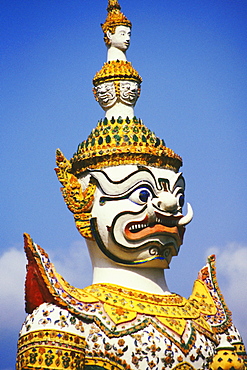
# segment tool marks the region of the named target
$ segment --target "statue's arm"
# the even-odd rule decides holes
[[[18,348],[16,366],[16,370],[41,369],[50,368],[54,370],[72,368],[80,370],[84,370],[84,359],[85,341],[83,335],[83,325],[77,318],[70,314],[65,310],[58,307],[52,304],[44,303],[34,311],[28,315],[21,330],[18,342]]]

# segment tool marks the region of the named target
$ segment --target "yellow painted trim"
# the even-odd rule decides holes
[[[135,312],[126,310],[120,307],[118,307],[112,306],[106,303],[104,303],[104,308],[106,312],[111,319],[115,324],[119,324],[131,321],[135,319],[137,315],[137,313]]]
[[[217,313],[217,309],[215,304],[213,300],[204,283],[200,280],[195,280],[193,288],[192,295],[190,296],[190,300],[194,300],[197,301],[200,306],[200,312],[206,315],[214,315]]]

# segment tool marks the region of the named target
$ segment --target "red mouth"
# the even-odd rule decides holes
[[[178,245],[181,245],[183,241],[183,236],[185,231],[185,227],[181,226],[177,226],[177,223],[180,217],[170,217],[164,216],[156,212],[156,220],[152,223],[148,222],[148,215],[141,221],[131,222],[126,225],[125,229],[125,233],[126,237],[130,240],[139,240],[155,234],[161,234],[173,237],[176,241]]]

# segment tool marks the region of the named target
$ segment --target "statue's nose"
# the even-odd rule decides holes
[[[176,197],[172,194],[168,192],[161,192],[157,198],[153,198],[152,202],[154,206],[162,211],[167,212],[175,212],[177,209],[177,201]]]

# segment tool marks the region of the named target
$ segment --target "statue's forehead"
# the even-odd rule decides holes
[[[148,167],[133,165],[119,165],[121,166],[110,167],[104,168],[100,170],[91,170],[90,173],[98,182],[101,188],[105,194],[111,195],[113,194],[117,195],[123,194],[127,192],[134,187],[143,185],[148,184],[153,188],[153,190],[158,192],[162,190],[163,188],[162,182],[168,182],[169,184],[168,188],[172,189],[177,181],[181,175],[180,173],[176,173],[171,170],[165,169],[160,169],[152,167]]]
[[[131,28],[127,26],[121,25],[120,25],[116,27],[116,31],[114,32],[119,32],[123,31],[127,32],[131,32]]]
[[[167,169],[163,169],[149,166],[145,167],[141,167],[136,165],[122,165],[124,166],[118,165],[120,166],[116,166],[108,167],[101,170],[105,173],[106,173],[109,178],[113,181],[119,181],[131,176],[133,174],[137,172],[135,171],[140,171],[140,168],[145,169],[141,171],[143,179],[149,179],[150,177],[150,171],[156,179],[161,178],[162,178],[170,180],[177,176],[177,175],[174,171]]]

